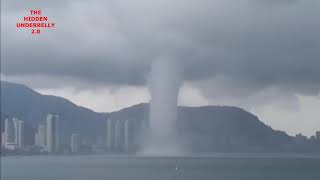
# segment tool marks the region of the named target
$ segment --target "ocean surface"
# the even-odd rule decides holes
[[[288,155],[216,155],[204,156],[182,157],[150,157],[120,156],[92,155],[90,156],[40,156],[18,157],[1,157],[1,180],[174,180],[172,179],[181,180],[261,180],[320,180],[320,156]]]

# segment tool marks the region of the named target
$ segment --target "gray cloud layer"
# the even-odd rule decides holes
[[[262,89],[274,86],[289,92],[315,95],[319,93],[320,85],[320,1],[316,0],[303,1],[293,0],[267,1],[241,0],[237,1],[233,0],[148,0],[132,1],[128,0],[92,1],[44,1],[36,5],[45,9],[45,13],[56,22],[57,26],[54,30],[44,30],[40,36],[36,37],[15,28],[15,22],[27,14],[30,6],[19,1],[5,0],[2,13],[1,66],[1,73],[7,76],[18,76],[39,74],[49,76],[65,76],[100,84],[143,85],[147,82],[150,61],[160,56],[170,56],[180,59],[185,70],[184,77],[186,81],[195,82],[208,92],[213,88],[212,84],[218,80],[229,89],[238,87],[237,92],[230,92],[241,96],[245,93],[253,93]]]

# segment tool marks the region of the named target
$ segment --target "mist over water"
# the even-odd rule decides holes
[[[142,154],[146,155],[163,156],[171,156],[180,155],[182,150],[178,139],[176,126],[177,122],[177,105],[179,89],[181,84],[181,71],[178,60],[168,57],[162,57],[153,61],[151,69],[150,90],[151,96],[149,122],[150,122],[148,136]]]

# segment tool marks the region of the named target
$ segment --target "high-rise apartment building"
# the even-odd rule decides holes
[[[129,120],[124,120],[108,119],[107,122],[107,147],[109,151],[118,151],[129,152],[131,147],[132,142],[132,138],[130,138],[131,134],[130,135],[130,130],[132,130],[131,121]]]
[[[38,125],[38,129],[35,135],[35,145],[40,147],[45,148],[46,146],[46,128],[45,124],[41,123]]]
[[[110,119],[108,119],[107,122],[107,137],[106,139],[107,143],[106,141],[107,148],[109,151],[113,149],[114,139],[114,132],[113,121]]]
[[[49,153],[56,152],[59,150],[60,142],[59,121],[59,117],[58,115],[48,114],[46,120],[46,149]]]
[[[71,148],[71,152],[73,153],[77,153],[79,151],[79,147],[80,141],[79,143],[79,138],[78,134],[73,133],[71,136],[71,146],[70,144]]]
[[[131,142],[129,138],[130,136],[129,132],[130,128],[130,122],[129,120],[125,120],[124,123],[124,143],[123,147],[124,145],[124,150],[125,152],[129,152],[130,146],[130,142]]]
[[[115,138],[114,141],[114,146],[116,150],[120,150],[121,149],[122,141],[122,121],[118,120],[116,120],[115,123],[114,129],[115,127],[114,138]]]
[[[19,118],[15,118],[11,119],[7,118],[5,120],[5,129],[2,139],[4,148],[11,149],[22,148],[24,145],[24,123],[23,121],[18,119]]]
[[[24,145],[24,123],[23,121],[16,118],[13,118],[12,121],[13,121],[14,129],[14,141],[16,145],[17,148],[22,148]]]
[[[5,132],[2,132],[1,135],[1,146],[4,147],[5,147]]]
[[[8,149],[15,149],[16,146],[15,141],[15,133],[14,124],[12,120],[12,119],[7,118],[6,120],[5,118],[5,127],[4,142],[5,140],[4,145],[4,147]]]

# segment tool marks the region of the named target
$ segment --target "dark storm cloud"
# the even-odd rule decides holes
[[[206,0],[197,1],[167,0],[158,1],[143,0],[136,2],[125,0],[112,1],[70,1],[59,8],[59,15],[55,10],[47,11],[57,23],[57,27],[54,31],[45,30],[40,37],[31,37],[13,28],[16,16],[14,9],[4,15],[2,49],[2,73],[7,76],[18,75],[42,74],[52,76],[68,76],[89,81],[110,84],[137,85],[145,85],[149,67],[150,61],[160,56],[171,56],[182,60],[185,71],[185,81],[198,82],[206,80],[206,86],[210,86],[216,77],[223,77],[232,85],[244,88],[246,92],[254,92],[271,86],[275,86],[298,93],[315,94],[319,93],[320,79],[320,1],[299,1],[295,0],[267,1],[242,0],[238,1]],[[53,7],[62,2],[51,3]]]

